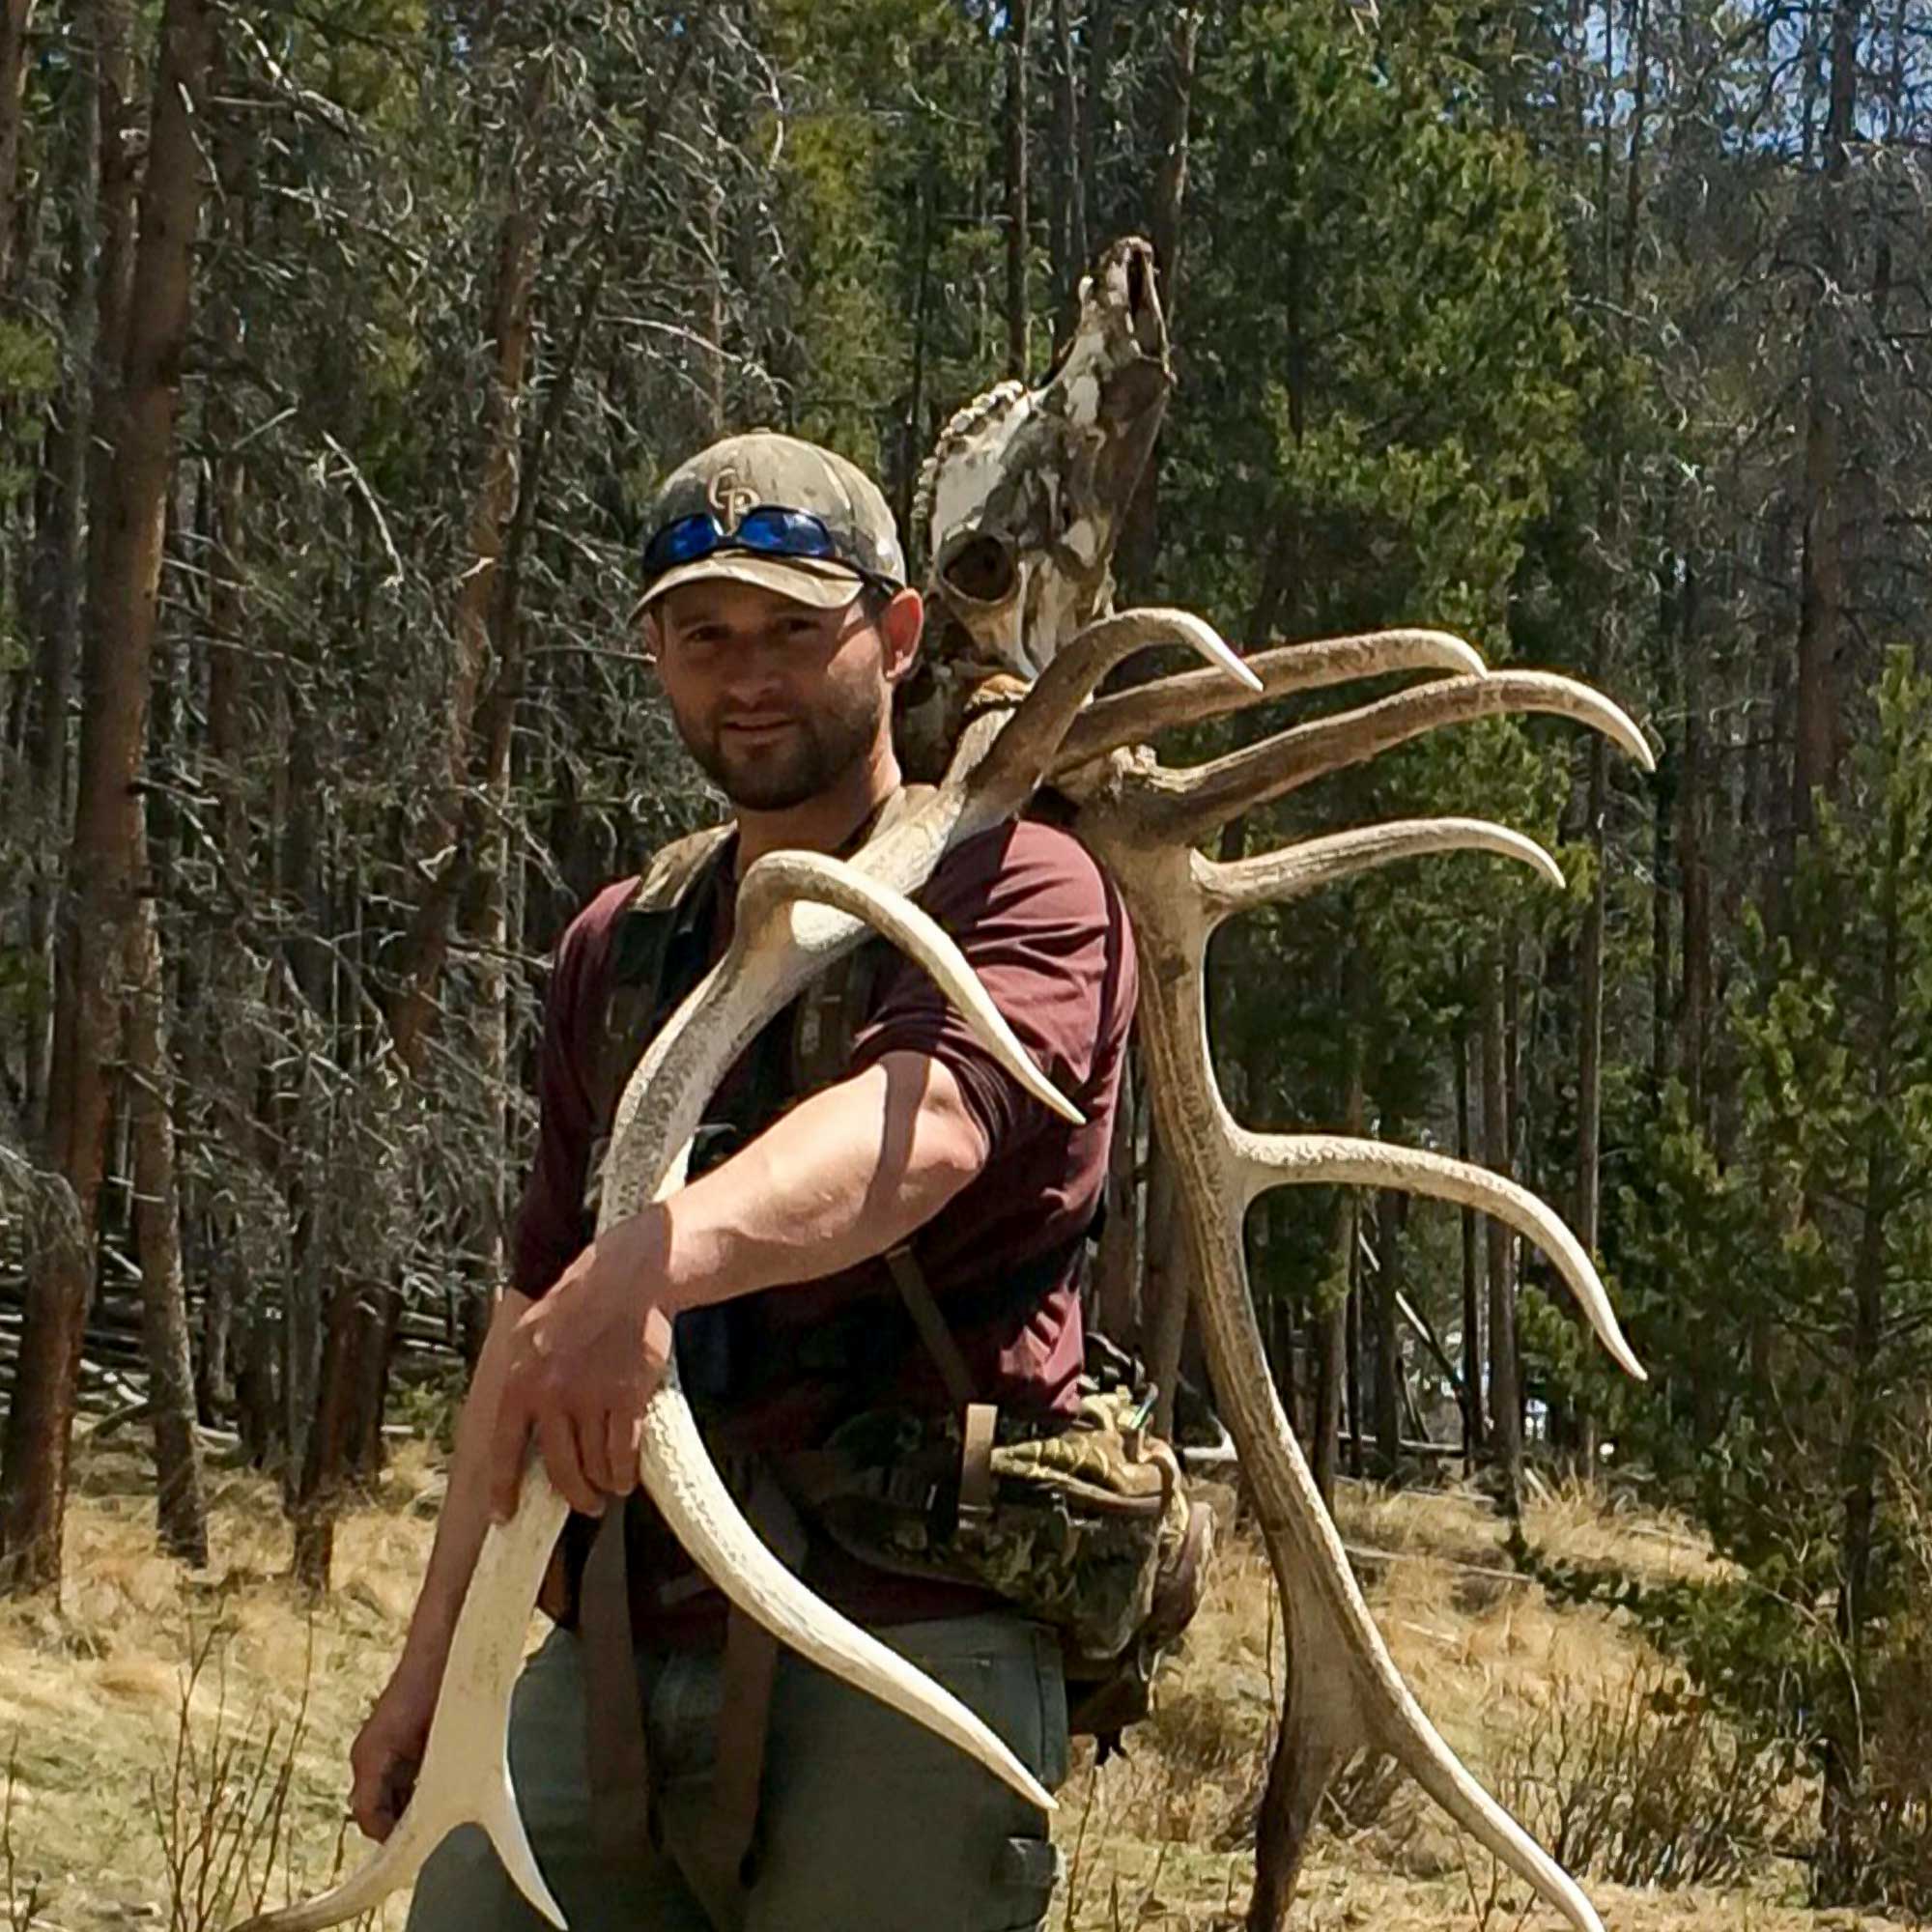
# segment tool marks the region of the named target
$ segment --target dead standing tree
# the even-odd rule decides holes
[[[141,987],[133,1047],[153,1072],[162,1048],[151,1005],[154,902],[143,895],[148,848],[138,777],[145,745],[166,502],[188,317],[192,248],[202,194],[195,128],[214,39],[212,11],[198,0],[169,0],[162,18],[152,133],[142,191],[124,358],[101,426],[114,453],[105,514],[93,547],[76,812],[56,946],[59,967],[47,1141],[73,1202],[72,1237],[48,1243],[32,1272],[14,1403],[8,1416],[1,1525],[11,1587],[59,1587],[61,1531],[83,1327],[92,1292],[94,1218],[104,1168],[115,1062],[124,1049],[123,975],[131,959]],[[177,1547],[192,1548],[200,1537],[197,1477],[163,1468],[161,1493],[183,1509],[168,1530]],[[144,1101],[143,1179],[172,1191],[172,1145]],[[191,1464],[195,1437],[184,1424],[181,1440]],[[168,1284],[144,1281],[151,1302]],[[172,1293],[180,1296],[179,1261],[171,1267]],[[157,1318],[174,1331],[180,1311]]]
[[[352,1131],[370,1176],[363,1218],[339,1232],[344,1266],[327,1298],[316,1409],[293,1492],[294,1573],[306,1586],[327,1589],[332,1565],[333,1528],[345,1486],[379,1436],[387,1370],[403,1307],[398,1277],[409,1233],[403,1170],[424,1061],[440,1015],[440,994],[466,907],[500,950],[502,822],[512,733],[526,683],[518,567],[537,512],[546,450],[569,397],[604,281],[597,246],[567,308],[569,323],[533,432],[526,423],[544,238],[537,185],[546,125],[555,92],[554,48],[545,45],[523,55],[517,124],[504,166],[503,198],[486,324],[489,363],[476,487],[469,508],[466,563],[454,599],[454,649],[440,749],[440,781],[423,843],[436,853],[406,934],[381,1056],[364,1080]],[[657,85],[637,153],[650,155],[696,51],[696,35],[687,38]],[[497,1009],[484,1023],[491,1057],[483,1077],[499,1089],[505,1077],[500,982],[485,993]]]
[[[1584,1932],[1602,1925],[1576,1883],[1475,1783],[1415,1705],[1377,1633],[1270,1379],[1245,1276],[1241,1215],[1264,1188],[1300,1182],[1383,1186],[1483,1208],[1547,1250],[1619,1363],[1639,1374],[1588,1258],[1550,1209],[1495,1175],[1441,1156],[1337,1135],[1254,1135],[1227,1114],[1208,1057],[1204,979],[1207,937],[1223,919],[1412,855],[1477,849],[1555,870],[1541,849],[1506,828],[1471,819],[1408,821],[1347,831],[1254,858],[1211,863],[1195,848],[1233,816],[1441,724],[1529,709],[1588,723],[1647,762],[1642,736],[1608,700],[1562,677],[1525,671],[1487,675],[1466,644],[1435,632],[1399,632],[1262,652],[1243,667],[1202,622],[1177,611],[1109,613],[1111,553],[1167,397],[1166,343],[1146,243],[1113,247],[1088,285],[1068,357],[1037,392],[1008,384],[955,419],[923,479],[915,515],[931,536],[931,587],[941,613],[933,670],[906,723],[908,748],[952,749],[941,784],[848,862],[775,854],[746,875],[732,947],[647,1051],[620,1102],[599,1207],[603,1226],[680,1185],[688,1141],[711,1091],[756,1030],[873,924],[920,956],[994,1040],[1000,1025],[939,934],[906,901],[950,845],[1056,785],[1127,897],[1147,965],[1141,1034],[1158,1129],[1173,1151],[1203,1333],[1266,1538],[1292,1640],[1287,1701],[1266,1802],[1250,1925],[1280,1924],[1323,1790],[1337,1767],[1363,1750],[1392,1754],[1469,1832]],[[537,1468],[510,1524],[490,1531],[460,1617],[414,1799],[373,1863],[327,1895],[261,1921],[298,1932],[349,1918],[411,1877],[444,1833],[466,1820],[486,1828],[531,1904],[560,1923],[530,1857],[507,1776],[507,1717],[524,1630],[565,1507]],[[757,1541],[710,1465],[672,1371],[646,1411],[639,1469],[644,1486],[705,1573],[745,1611],[810,1658],[931,1725],[1037,1803],[1030,1778],[960,1707],[815,1599]],[[1355,711],[1303,724],[1194,770],[1168,770],[1140,746],[1156,733],[1271,698],[1401,668],[1451,673]],[[1132,653],[1157,642],[1186,643],[1218,667],[1089,703],[1102,676]]]

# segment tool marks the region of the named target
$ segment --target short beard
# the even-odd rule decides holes
[[[797,718],[794,731],[778,746],[734,758],[724,753],[720,729],[699,730],[693,720],[676,717],[680,734],[697,765],[736,807],[758,811],[790,810],[825,793],[871,752],[881,722],[877,706],[835,703],[813,715]]]

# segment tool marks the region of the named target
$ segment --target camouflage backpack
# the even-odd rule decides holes
[[[831,1540],[858,1560],[894,1574],[970,1583],[991,1591],[1061,1634],[1072,1732],[1100,1738],[1104,1756],[1124,1727],[1147,1715],[1157,1663],[1200,1606],[1212,1545],[1212,1514],[1188,1493],[1175,1450],[1149,1431],[1152,1391],[1095,1386],[1089,1378],[1075,1417],[1046,1425],[974,1404],[940,1414],[876,1409],[846,1421],[819,1453],[781,1460],[779,1477]]]

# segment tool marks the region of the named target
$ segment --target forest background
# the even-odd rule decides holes
[[[549,950],[579,902],[718,806],[679,755],[626,621],[653,483],[712,434],[765,422],[829,441],[874,469],[901,513],[945,417],[996,378],[1043,370],[1091,254],[1120,233],[1152,237],[1175,344],[1176,399],[1119,561],[1122,600],[1191,607],[1246,647],[1406,622],[1458,629],[1487,655],[1586,675],[1645,722],[1661,762],[1647,781],[1560,729],[1490,724],[1274,809],[1255,838],[1398,812],[1477,810],[1543,836],[1569,869],[1559,895],[1470,860],[1378,876],[1217,942],[1215,1045],[1232,1103],[1255,1126],[1348,1125],[1474,1153],[1551,1198],[1598,1253],[1652,1383],[1616,1387],[1534,1264],[1497,1230],[1389,1197],[1267,1196],[1250,1221],[1252,1272],[1279,1379],[1318,1469],[1408,1478],[1461,1456],[1512,1506],[1529,1466],[1558,1463],[1690,1512],[1731,1567],[1695,1590],[1546,1565],[1548,1587],[1618,1600],[1679,1657],[1690,1685],[1818,1783],[1809,1852],[1820,1897],[1926,1903],[1932,1655],[1925,1502],[1932,1470],[1932,419],[1931,13],[1922,0],[1236,0],[1170,7],[1113,0],[748,0],[695,10],[601,0],[0,0],[0,1345],[12,1388],[0,1486],[5,1588],[57,1593],[76,1402],[135,1405],[152,1429],[162,1545],[204,1561],[210,1443],[280,1478],[300,1578],[327,1587],[336,1514],[423,1384],[454,1379],[495,1283],[533,1122],[528,1077]],[[1175,1279],[1160,1153],[1142,1117],[1123,1151],[1094,1293],[1124,1339],[1147,1339]]]

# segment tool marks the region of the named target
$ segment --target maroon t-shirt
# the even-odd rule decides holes
[[[915,1236],[910,1248],[959,1346],[980,1397],[1011,1411],[1070,1412],[1084,1355],[1077,1285],[1083,1236],[1100,1202],[1137,983],[1131,930],[1117,895],[1083,846],[1059,828],[1020,819],[963,842],[943,860],[918,900],[953,939],[1034,1060],[1085,1116],[1075,1127],[1037,1103],[990,1057],[921,967],[894,952],[871,980],[847,1069],[855,1072],[895,1051],[927,1053],[950,1067],[990,1151],[983,1171]],[[617,936],[636,880],[607,887],[574,922],[557,950],[539,1061],[540,1141],[514,1236],[513,1286],[540,1297],[593,1234],[585,1186],[608,1125],[595,1099]],[[769,1377],[760,1368],[794,1361],[802,1337],[820,1344],[837,1321],[905,1325],[895,1287],[875,1262],[819,1281],[774,1289],[726,1305],[740,1392],[701,1415],[708,1433],[767,1449],[814,1447],[840,1414],[841,1379],[823,1366]],[[664,1537],[632,1538],[639,1635],[671,1643],[709,1634],[723,1618],[722,1600],[694,1588],[688,1565]],[[881,1576],[814,1545],[806,1578],[848,1613],[874,1623],[950,1614],[967,1605],[959,1591]],[[889,1385],[864,1394],[942,1408],[949,1403],[936,1366],[918,1345],[903,1350]],[[729,849],[709,876],[708,959],[729,941]]]

